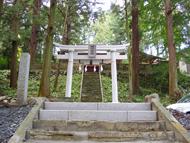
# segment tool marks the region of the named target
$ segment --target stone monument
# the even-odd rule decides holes
[[[20,105],[26,105],[27,103],[28,86],[29,73],[30,63],[30,57],[29,53],[22,53],[19,66],[18,82],[17,85],[17,103]]]

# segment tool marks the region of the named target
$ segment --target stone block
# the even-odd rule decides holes
[[[97,103],[83,103],[67,102],[45,102],[45,109],[48,110],[97,110]]]
[[[146,95],[144,99],[146,103],[147,102],[151,103],[152,101],[152,99],[157,99],[155,100],[160,101],[159,96],[157,93],[152,93],[154,94]]]
[[[68,111],[60,110],[40,110],[40,112],[39,119],[42,120],[68,120],[69,118],[68,119],[69,112]]]
[[[137,111],[142,110],[150,110],[151,108],[150,103],[98,103],[98,110],[106,110],[121,111],[130,111],[139,110]]]
[[[127,121],[127,112],[123,111],[116,111],[118,112],[110,111],[86,111],[82,110],[84,111],[69,111],[69,120],[78,121],[88,121],[92,120],[97,121],[110,121],[119,122],[123,122]]]
[[[129,122],[134,121],[156,121],[157,119],[157,112],[155,111],[128,111],[128,120]]]
[[[128,107],[128,104],[126,103],[98,103],[98,110],[105,110],[120,111],[127,111]]]
[[[23,53],[21,56],[19,67],[18,81],[17,88],[17,101],[19,105],[23,105],[27,104],[27,100],[28,88],[29,70],[30,66],[30,55],[27,53]]]
[[[128,105],[127,109],[128,107],[128,111],[141,111],[144,110],[142,111],[147,110],[151,110],[151,104],[149,103],[127,103]]]

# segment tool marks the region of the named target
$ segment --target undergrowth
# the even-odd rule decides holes
[[[141,79],[140,86],[141,84],[139,96],[137,96],[133,97],[132,102],[143,102],[144,100],[144,96],[148,95],[152,93],[157,93],[160,95],[160,99],[164,106],[172,103],[172,101],[167,95],[167,90],[168,82],[168,76],[166,72],[164,71],[161,75],[160,72],[163,71],[166,67],[166,65],[163,65],[160,69],[157,67],[153,68],[152,74],[148,76],[143,77],[139,78]],[[67,74],[63,73],[59,76],[58,86],[56,92],[54,89],[55,76],[55,72],[51,72],[50,82],[51,92],[51,96],[54,98],[64,98],[65,94],[66,82],[66,75]],[[14,97],[16,96],[16,90],[9,87],[9,83],[10,71],[8,70],[0,70],[0,96],[4,95]],[[118,89],[119,101],[122,102],[127,102],[131,101],[128,96],[128,78],[129,77],[118,74]],[[37,71],[35,72],[31,72],[30,74],[28,86],[28,96],[38,96],[39,87],[40,83],[40,78],[41,72]],[[111,102],[112,100],[112,92],[111,77],[104,74],[101,75],[102,80],[103,90],[103,101],[106,102]],[[72,97],[73,101],[80,101],[80,91],[81,79],[82,75],[79,73],[74,73],[72,83]],[[178,72],[178,86],[184,95],[190,92],[190,76],[185,75]],[[156,69],[156,73],[154,72]]]

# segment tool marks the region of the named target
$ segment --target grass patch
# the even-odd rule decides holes
[[[54,88],[55,76],[55,72],[51,72],[50,83],[51,92],[51,96],[54,98],[64,98],[65,96],[66,80],[66,76],[63,72],[59,77],[57,91],[54,91],[53,86]],[[5,95],[13,97],[16,97],[16,90],[9,87],[9,83],[10,71],[8,70],[0,70],[0,95]],[[35,72],[31,72],[29,77],[28,96],[38,96],[39,87],[40,83],[40,78],[41,72],[37,71]],[[103,102],[111,102],[112,100],[112,88],[111,79],[110,77],[105,75],[101,75],[103,90],[103,94],[104,94],[103,98]],[[129,102],[128,91],[128,79],[118,77],[118,89],[119,101],[122,102]],[[72,88],[72,95],[73,101],[80,101],[80,93],[81,79],[82,75],[79,73],[74,73],[73,77]],[[139,96],[135,96],[132,101],[133,102],[143,102],[144,100],[144,96],[148,95],[152,93],[159,93],[157,92],[159,91],[152,87],[141,87]],[[189,90],[190,77],[187,76],[182,74],[178,74],[178,83],[179,87],[185,91],[185,93],[188,93],[190,89]],[[174,102],[164,93],[160,94],[159,92],[160,96],[160,100],[163,105],[166,106]]]
[[[54,71],[53,73],[51,73],[50,81],[50,85],[51,95],[53,98],[64,98],[65,94],[66,82],[66,76],[67,75],[63,74],[59,76],[58,85],[57,91],[54,91],[54,87],[55,77]],[[12,89],[9,87],[9,83],[10,71],[6,70],[0,70],[0,93],[3,95],[11,96],[12,97],[16,97],[16,89]],[[32,97],[38,96],[39,88],[40,84],[40,80],[41,72],[33,72],[31,73],[30,73],[28,85],[28,96],[34,96]],[[77,73],[76,72],[73,76],[72,89],[72,96],[74,101],[79,101],[80,99],[80,90],[81,74]]]
[[[0,95],[6,95],[11,97],[15,97],[16,95],[16,90],[11,88],[10,87],[9,83],[10,71],[8,70],[0,70]]]
[[[112,100],[112,83],[111,78],[107,76],[101,75],[103,90],[103,102],[111,102]],[[118,81],[118,92],[119,100],[120,102],[124,102],[128,101],[128,84],[129,83],[125,82]]]

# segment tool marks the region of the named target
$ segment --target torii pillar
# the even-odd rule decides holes
[[[118,92],[117,77],[117,72],[116,57],[116,49],[112,49],[111,52],[111,68],[112,82],[112,103],[118,103]]]
[[[72,83],[73,69],[73,55],[74,49],[69,49],[68,52],[68,60],[67,73],[66,88],[65,97],[66,97],[70,98],[71,96]]]

